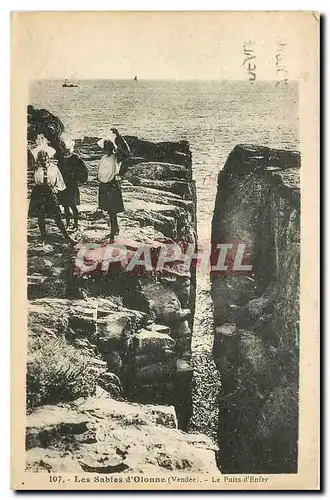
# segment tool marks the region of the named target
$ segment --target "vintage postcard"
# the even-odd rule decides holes
[[[319,233],[319,14],[306,12],[12,12],[12,38],[12,382],[11,487],[16,490],[297,490],[319,489]]]

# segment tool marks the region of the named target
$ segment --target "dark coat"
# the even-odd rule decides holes
[[[70,157],[66,158],[62,155],[58,157],[58,167],[63,177],[66,186],[66,190],[60,193],[59,196],[60,204],[64,206],[80,205],[80,199],[79,184],[83,184],[87,182],[88,178],[88,170],[84,162],[77,154],[73,153]]]
[[[124,138],[120,135],[117,135],[114,142],[115,142],[116,148],[116,156],[117,160],[119,163],[129,158],[130,156],[130,149],[127,143]]]
[[[114,179],[108,183],[99,183],[99,208],[102,210],[107,211],[111,216],[124,211],[124,207],[121,190],[120,184],[118,180]]]
[[[120,135],[118,135],[115,139],[116,151],[115,155],[119,164],[121,164],[119,173],[120,177],[123,177],[126,173],[128,166],[126,161],[129,157],[130,159],[131,153],[130,148],[125,139]]]

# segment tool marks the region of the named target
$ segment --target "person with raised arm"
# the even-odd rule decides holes
[[[119,165],[115,153],[115,147],[112,141],[107,139],[102,142],[105,155],[101,158],[98,172],[99,188],[99,201],[98,205],[99,209],[107,212],[109,218],[110,240],[113,240],[115,236],[119,234],[119,227],[117,218],[117,214],[124,211],[124,206],[122,196],[120,183],[118,179],[119,169]]]
[[[125,174],[127,169],[127,165],[126,160],[130,157],[131,153],[130,148],[127,142],[124,138],[119,132],[117,128],[111,128],[107,140],[110,140],[114,144],[115,148],[115,154],[119,167],[119,176],[118,174],[119,181]],[[105,139],[101,139],[98,143],[103,148],[103,143]]]

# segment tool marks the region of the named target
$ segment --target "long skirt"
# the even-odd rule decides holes
[[[56,193],[49,186],[45,185],[35,185],[32,190],[30,200],[28,213],[30,217],[38,217],[41,212],[44,211],[46,217],[51,218],[57,215],[61,215],[58,198]]]
[[[64,191],[60,192],[58,197],[59,199],[59,203],[63,206],[75,206],[80,205],[80,193],[78,185],[76,183],[72,183],[72,184],[67,185],[67,187]]]
[[[124,211],[124,207],[120,185],[118,181],[115,179],[108,183],[99,183],[99,208],[102,210],[107,211],[111,216]]]

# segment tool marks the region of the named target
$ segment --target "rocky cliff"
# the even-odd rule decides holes
[[[194,314],[196,285],[195,269],[182,266],[172,266],[164,272],[129,273],[119,266],[102,271],[103,258],[98,250],[106,248],[108,228],[104,213],[90,219],[97,206],[98,184],[96,174],[102,151],[97,145],[97,137],[76,140],[76,149],[89,167],[89,181],[81,187],[80,230],[74,236],[78,244],[73,250],[65,244],[57,228],[49,221],[49,247],[40,245],[36,219],[28,220],[28,262],[29,342],[27,380],[27,405],[30,413],[27,426],[28,467],[32,470],[80,470],[85,466],[97,470],[119,460],[124,470],[145,470],[149,467],[201,472],[216,470],[214,446],[206,437],[185,434],[177,429],[186,429],[191,413],[191,340]],[[133,137],[125,137],[133,153],[125,166],[127,171],[122,184],[125,212],[119,215],[120,235],[114,242],[134,251],[143,245],[156,254],[166,241],[197,245],[196,226],[196,198],[189,144],[185,141],[174,143],[152,143]],[[59,120],[43,110],[39,112],[29,107],[28,124],[28,138],[33,140],[37,133],[44,133],[53,146],[57,146],[56,134],[64,129]],[[76,265],[82,254],[84,266]]]
[[[218,436],[220,450],[219,461],[222,472],[267,472],[272,473],[297,472],[298,403],[299,313],[300,225],[299,153],[246,145],[240,145],[234,148],[218,178],[218,188],[212,224],[212,243],[241,242],[247,244],[252,271],[246,276],[231,275],[221,276],[211,274],[214,311],[214,358],[221,375],[222,391],[220,402]]]

